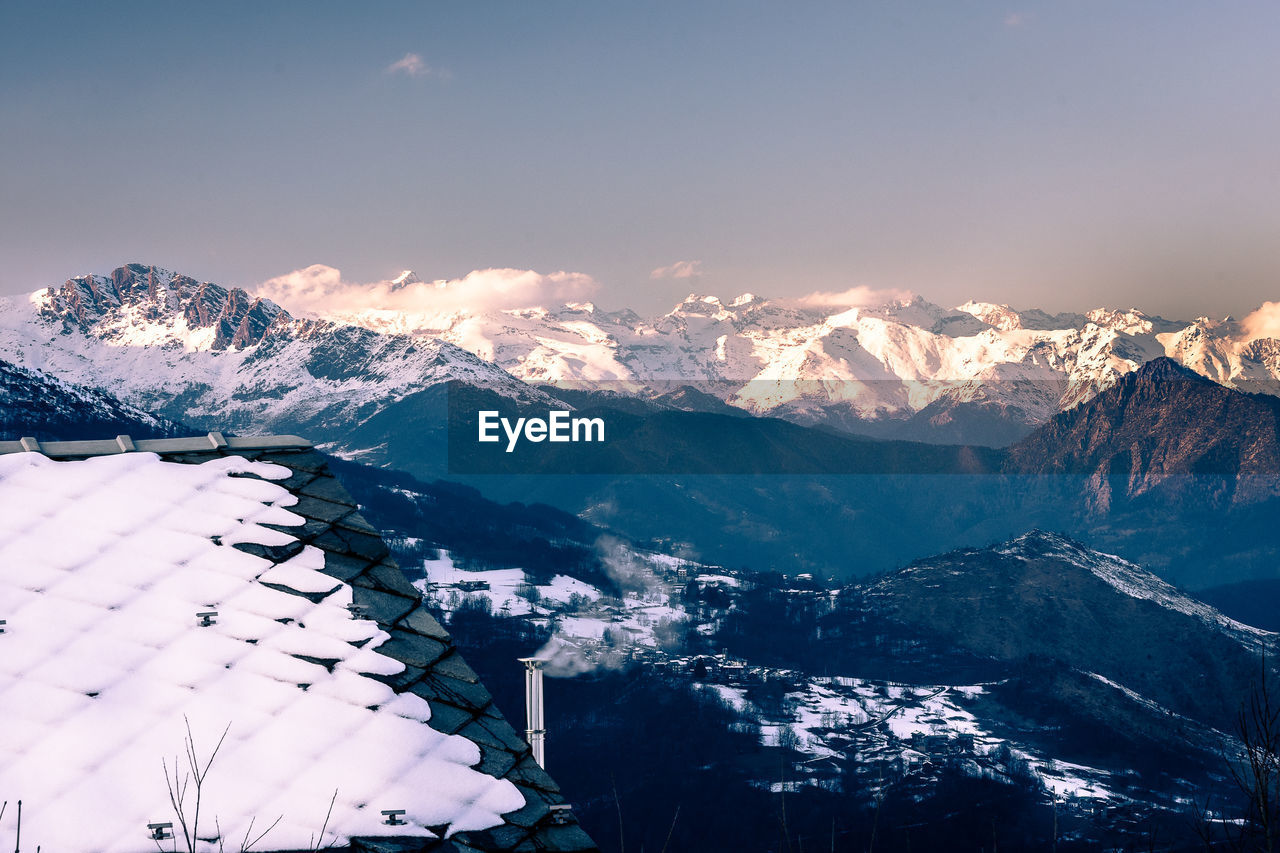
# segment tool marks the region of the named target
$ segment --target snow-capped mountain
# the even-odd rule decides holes
[[[154,267],[132,264],[104,276],[82,276],[31,295],[0,300],[0,356],[70,382],[105,389],[128,404],[200,427],[303,433],[333,438],[393,409],[421,405],[421,393],[452,379],[464,380],[522,400],[542,399],[540,392],[453,344],[428,338],[383,333],[323,320],[297,319],[272,302]]]
[[[122,404],[113,397],[98,390],[68,384],[50,376],[0,360],[0,436],[9,441],[27,436],[43,440],[85,439],[127,434],[135,438],[165,437],[191,433],[190,429],[136,408]]]
[[[199,425],[264,429],[301,429],[318,422],[349,427],[447,379],[460,379],[513,398],[542,399],[527,384],[588,385],[651,398],[668,407],[696,392],[700,408],[719,399],[741,411],[879,435],[967,443],[1006,444],[1058,412],[1071,408],[1150,360],[1166,355],[1217,382],[1237,386],[1264,381],[1274,390],[1280,377],[1280,340],[1248,337],[1236,321],[1178,323],[1132,310],[1053,315],[974,301],[949,310],[920,299],[849,308],[744,294],[730,301],[692,294],[667,314],[645,319],[631,311],[604,311],[590,303],[483,312],[395,310],[373,308],[304,320],[268,299],[134,263],[104,275],[81,276],[31,295],[0,300],[0,355],[72,382],[105,388],[129,403]],[[407,269],[390,284],[392,292],[431,288]]]
[[[973,301],[949,310],[920,299],[854,308],[764,298],[748,293],[725,303],[715,296],[692,294],[664,316],[643,318],[628,310],[609,312],[587,303],[479,313],[384,310],[345,311],[329,317],[367,328],[449,341],[530,382],[618,382],[621,387],[706,383],[702,388],[749,412],[850,427],[850,420],[907,417],[933,404],[932,419],[946,418],[938,403],[1000,407],[1002,417],[1032,425],[1087,398],[1152,358],[1167,355],[1218,382],[1228,384],[1280,378],[1280,342],[1270,339],[1246,341],[1235,321],[1173,322],[1135,310],[1052,315],[1038,310],[1017,311],[1007,306]]]

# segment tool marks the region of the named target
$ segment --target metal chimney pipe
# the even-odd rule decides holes
[[[533,757],[540,767],[545,768],[545,739],[546,733],[544,717],[543,682],[545,661],[537,658],[523,658],[519,661],[524,663],[526,668],[525,678],[526,696],[526,719],[527,723],[526,738],[531,748]]]

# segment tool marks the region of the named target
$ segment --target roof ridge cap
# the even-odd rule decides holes
[[[177,453],[206,451],[212,452],[222,448],[230,451],[302,448],[309,449],[314,447],[313,443],[296,435],[275,435],[228,437],[217,431],[201,436],[182,438],[141,439],[133,440],[127,435],[98,440],[55,441],[41,442],[32,437],[25,437],[16,441],[0,441],[0,454],[24,452],[38,452],[50,457],[91,457],[132,452]]]

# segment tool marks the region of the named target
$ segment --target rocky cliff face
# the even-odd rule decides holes
[[[76,277],[57,288],[50,288],[40,312],[42,317],[89,334],[99,331],[108,337],[127,334],[127,327],[139,323],[165,323],[180,318],[189,331],[211,330],[210,349],[244,348],[260,342],[274,325],[292,322],[293,318],[281,308],[268,300],[252,296],[242,289],[227,289],[209,282],[202,282],[152,266],[130,263],[104,276],[91,275]]]
[[[1242,393],[1217,384],[1167,358],[1159,358],[1117,381],[1115,385],[1077,408],[1058,414],[1026,439],[1010,448],[1007,469],[1018,473],[1090,475],[1095,497],[1104,508],[1117,497],[1116,488],[1128,499],[1164,490],[1210,490],[1204,494],[1216,503],[1249,503],[1280,495],[1280,399],[1267,395]]]

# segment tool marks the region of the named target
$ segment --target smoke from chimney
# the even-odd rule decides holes
[[[546,675],[554,678],[573,677],[594,671],[623,669],[631,658],[627,651],[631,641],[626,631],[616,630],[605,635],[610,638],[608,644],[583,648],[581,641],[555,634],[530,659],[541,661]],[[614,537],[606,535],[598,538],[595,547],[604,571],[622,594],[632,593],[644,597],[654,594],[664,595],[663,582],[651,564],[625,542]]]

